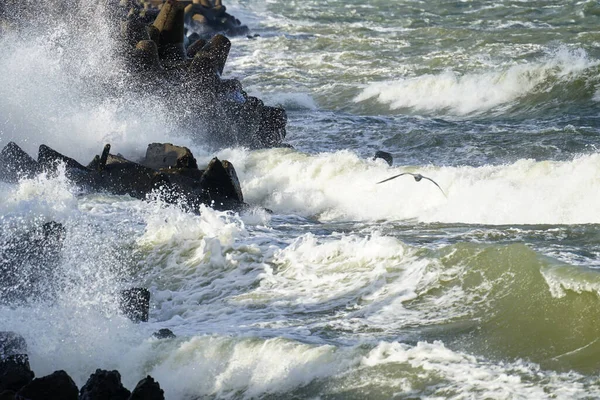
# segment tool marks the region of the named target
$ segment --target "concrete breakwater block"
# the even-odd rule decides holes
[[[233,165],[227,161],[211,161],[204,170],[200,170],[192,153],[188,148],[167,143],[150,143],[145,156],[139,163],[128,160],[119,155],[110,154],[110,145],[105,146],[101,155],[97,155],[92,162],[85,166],[74,160],[59,153],[44,145],[40,146],[39,160],[35,161],[13,143],[9,143],[0,154],[0,164],[6,171],[19,171],[5,176],[0,175],[0,180],[14,182],[21,177],[33,176],[42,171],[55,172],[60,164],[65,165],[67,177],[90,192],[106,192],[118,195],[129,195],[136,198],[143,199],[157,190],[165,201],[183,205],[196,212],[202,203],[220,210],[237,210],[245,207],[241,186]]]

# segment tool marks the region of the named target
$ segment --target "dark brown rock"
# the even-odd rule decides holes
[[[188,46],[186,50],[187,56],[188,58],[192,58],[207,44],[206,40],[202,39],[196,39],[192,44]]]
[[[125,40],[128,46],[134,46],[140,41],[151,39],[150,38],[147,27],[143,20],[133,13],[130,13],[126,21],[122,22],[121,31],[122,36]]]
[[[171,330],[166,328],[163,328],[153,334],[154,337],[158,339],[172,339],[176,338],[176,336]]]
[[[133,391],[129,400],[165,400],[164,391],[160,387],[159,383],[154,380],[151,376],[147,376],[138,383]]]
[[[0,392],[0,400],[14,400],[15,398],[16,393],[13,391],[8,390],[6,391]]]
[[[115,370],[111,371],[97,369],[89,378],[84,386],[81,388],[79,400],[127,400],[131,394],[121,383],[121,376],[119,372]]]
[[[174,1],[170,0],[164,3],[160,11],[153,24],[154,27],[158,29],[159,33],[159,38],[158,42],[159,54],[161,59],[167,59],[172,61],[186,58],[185,50],[183,45],[185,24],[184,21],[184,5]]]
[[[65,371],[62,370],[56,371],[50,375],[35,379],[18,391],[16,397],[17,399],[28,400],[78,400],[78,388],[70,376]]]
[[[259,131],[260,147],[271,147],[280,146],[286,135],[287,113],[283,108],[266,106],[263,108]]]
[[[183,168],[198,169],[197,163],[191,151],[186,147],[180,146],[176,146],[170,143],[153,143],[148,145],[145,157],[141,164],[147,167],[157,170],[165,168]]]
[[[30,178],[36,175],[39,171],[39,167],[38,163],[17,145],[13,142],[9,142],[0,153],[0,180],[12,183],[16,182],[22,178]]]
[[[202,49],[201,52],[209,56],[213,63],[216,72],[220,75],[222,75],[229,53],[231,47],[231,43],[229,39],[223,35],[217,34],[209,40],[206,44]]]
[[[239,204],[243,204],[243,198],[241,194],[241,189],[239,189],[239,183],[233,167],[229,162],[225,162],[225,166],[219,159],[215,157],[209,163],[203,175],[201,182],[202,188],[208,192],[212,200],[217,206],[230,204],[232,203]]]
[[[155,189],[164,185],[168,185],[169,181],[164,175],[152,169],[116,156],[109,156],[105,167],[96,181],[95,185],[98,190],[104,190],[117,195],[129,195],[136,198],[143,199]]]
[[[160,62],[158,48],[155,42],[151,40],[142,40],[137,43],[132,53],[132,68],[135,70],[145,72],[152,72],[157,73],[162,72],[162,66]]]
[[[39,148],[38,153],[38,163],[41,168],[48,170],[55,170],[59,163],[64,163],[67,169],[77,169],[85,171],[88,171],[88,169],[75,160],[69,157],[63,155],[47,146],[42,144]]]
[[[376,151],[375,156],[374,154],[373,160],[380,159],[381,159],[387,162],[389,166],[392,166],[393,164],[393,157],[389,152],[381,151]]]

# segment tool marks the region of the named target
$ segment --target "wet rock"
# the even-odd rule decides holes
[[[129,195],[136,198],[143,199],[151,192],[155,189],[169,183],[168,179],[162,174],[152,169],[127,160],[121,157],[110,155],[104,168],[95,181],[96,189],[103,190],[118,195]]]
[[[221,206],[233,206],[234,204],[238,206],[243,203],[243,198],[237,175],[233,166],[227,161],[222,162],[215,156],[209,163],[202,177],[201,182],[201,187],[210,194],[212,200],[218,208]]]
[[[134,50],[132,52],[130,65],[133,72],[140,72],[148,74],[153,74],[157,75],[163,73],[163,69],[160,63],[158,48],[156,44],[153,40],[142,40],[137,43]],[[147,77],[151,79],[151,75]]]
[[[374,160],[378,159],[382,159],[387,162],[389,166],[392,166],[393,162],[393,157],[390,153],[383,151],[377,151],[374,156],[373,159]]]
[[[158,339],[171,339],[176,338],[176,336],[171,330],[166,328],[163,328],[153,334],[154,337]]]
[[[282,108],[265,106],[262,113],[259,131],[259,138],[261,147],[275,147],[280,145],[286,136],[287,112]]]
[[[197,163],[191,151],[187,147],[175,146],[170,143],[153,143],[148,145],[145,157],[141,164],[145,166],[156,170],[172,168],[183,168],[198,169]]]
[[[192,58],[206,45],[207,41],[203,39],[196,39],[192,44],[188,46],[186,50],[187,56],[188,58]]]
[[[9,142],[0,153],[0,180],[6,182],[15,183],[22,178],[31,178],[39,172],[39,167],[38,163],[17,145],[13,142]]]
[[[222,75],[231,47],[231,43],[229,39],[223,35],[217,34],[209,40],[206,44],[202,49],[201,52],[209,57],[215,69],[219,75]]]
[[[154,380],[151,376],[147,376],[138,383],[128,399],[131,400],[165,400],[164,391],[160,387],[159,383]]]
[[[34,377],[34,373],[31,371],[27,355],[21,355],[17,356],[9,356],[3,359],[0,359],[0,391],[7,390],[17,391],[32,381]]]
[[[0,392],[0,400],[14,400],[15,398],[16,392],[8,390],[9,391],[6,391]]]
[[[35,375],[30,368],[27,352],[27,346],[24,338],[13,332],[0,332],[0,392],[9,391],[17,391],[32,381]]]
[[[130,13],[127,18],[127,20],[122,23],[121,30],[121,34],[125,41],[128,46],[135,46],[139,41],[148,40],[151,38],[148,32],[147,26],[143,19],[134,13]]]
[[[60,371],[56,371],[50,375],[35,379],[18,391],[16,397],[17,399],[38,400],[78,400],[78,388],[70,376],[65,371],[61,370]]]
[[[144,288],[131,288],[133,289],[128,289],[121,292],[119,301],[121,310],[126,316],[134,322],[147,322],[149,315],[150,292]]]
[[[186,55],[184,47],[184,32],[185,28],[184,17],[184,4],[174,1],[166,1],[163,5],[157,17],[152,25],[159,31],[158,40],[159,58],[171,61],[181,60],[185,59]]]
[[[121,383],[121,376],[119,372],[115,370],[111,371],[97,369],[89,378],[84,386],[81,388],[79,400],[127,400],[131,394]]]
[[[41,168],[48,170],[55,170],[58,164],[64,163],[67,169],[76,169],[84,171],[87,171],[88,169],[75,160],[69,157],[63,155],[47,146],[42,144],[39,148],[38,153],[38,163]]]

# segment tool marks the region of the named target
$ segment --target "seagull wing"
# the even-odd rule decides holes
[[[423,178],[428,180],[435,184],[442,192],[447,199],[447,196],[445,192],[443,190],[435,181],[428,177],[424,176],[422,176]]]
[[[376,183],[377,184],[383,183],[391,180],[401,176],[409,174],[410,175],[414,175],[411,173],[406,172],[399,174],[386,179]]]

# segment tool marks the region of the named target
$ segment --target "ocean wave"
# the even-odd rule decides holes
[[[355,103],[371,101],[386,105],[392,110],[410,109],[418,112],[437,113],[462,116],[479,114],[489,112],[502,113],[516,110],[512,108],[536,106],[540,103],[581,98],[590,99],[594,94],[594,88],[598,82],[597,69],[600,62],[590,58],[583,49],[572,50],[561,48],[537,61],[520,63],[507,67],[501,67],[490,71],[461,73],[450,69],[438,74],[427,74],[394,81],[374,83],[368,86],[354,99]],[[544,95],[557,90],[565,92],[559,96],[550,96]]]
[[[321,221],[339,221],[416,220],[423,222],[471,223],[480,224],[572,224],[600,222],[600,208],[595,200],[600,192],[600,185],[597,172],[600,167],[600,155],[593,154],[562,162],[548,161],[520,160],[512,164],[476,167],[398,166],[388,167],[384,162],[362,159],[350,151],[310,155],[288,150],[279,149],[247,154],[246,158],[237,162],[246,165],[240,175],[245,197],[249,202],[269,208],[278,213],[313,217]],[[417,182],[410,176],[404,176],[392,181],[377,185],[378,181],[403,172],[421,173],[438,183],[447,196],[428,180]]]

